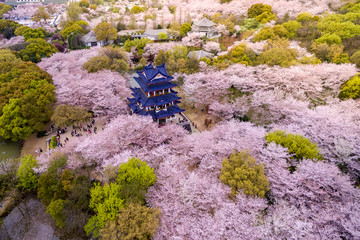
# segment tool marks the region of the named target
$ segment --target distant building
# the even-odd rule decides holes
[[[99,41],[97,40],[94,31],[90,31],[89,33],[81,37],[81,41],[85,44],[84,45],[88,47],[101,46],[101,47],[108,44],[111,44],[115,41],[111,40],[107,41],[109,42],[103,41],[105,40]]]
[[[157,66],[155,66],[151,63],[141,71],[137,71],[138,77],[133,77],[141,88],[131,88],[133,97],[128,99],[130,103],[129,106],[131,109],[132,113],[144,116],[152,116],[153,120],[159,123],[166,123],[169,121],[175,120],[175,115],[184,111],[186,111],[177,106],[181,97],[176,96],[177,92],[172,89],[178,86],[170,81],[173,80],[173,76],[168,75],[164,64]]]
[[[187,57],[190,58],[194,58],[198,60],[201,58],[211,58],[215,55],[213,54],[212,53],[201,50],[197,51],[192,51],[188,53]]]
[[[197,32],[201,33],[205,36],[209,38],[217,38],[221,36],[217,31],[215,25],[216,27],[216,24],[210,20],[206,18],[204,18],[199,21],[194,22],[192,26],[192,32]]]
[[[159,36],[158,36],[160,33],[164,33],[169,37],[167,34],[167,29],[154,29],[150,30],[146,30],[142,35],[142,38],[148,38],[152,40],[159,40]]]

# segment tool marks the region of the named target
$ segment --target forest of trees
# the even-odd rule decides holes
[[[72,138],[59,148],[55,134],[47,136],[53,149],[43,149],[47,154],[23,154],[19,160],[0,159],[0,201],[8,196],[14,188],[23,196],[37,196],[51,218],[61,239],[227,239],[360,239],[358,223],[360,216],[360,117],[360,37],[360,1],[325,1],[266,1],[261,2],[229,0],[141,1],[136,6],[127,1],[96,1],[81,0],[68,6],[32,4],[12,8],[0,2],[0,139],[23,143],[36,133],[40,138],[53,121],[56,127],[70,129],[95,117],[103,126],[100,132]],[[178,85],[175,89],[182,98],[182,106],[195,119],[194,124],[204,125],[204,132],[189,134],[179,125],[169,123],[161,127],[149,117],[130,115],[127,98],[131,97],[130,82],[131,74],[144,68],[150,61],[157,65],[163,63]],[[211,39],[192,31],[193,23],[205,17],[214,22],[216,31],[222,37]],[[134,39],[130,36],[118,36],[119,31],[126,29],[141,34],[147,29],[167,29],[157,40]],[[80,38],[93,30],[98,41],[114,40],[114,44],[102,47],[86,47]],[[63,12],[65,17],[57,27],[51,27],[46,23],[53,15]],[[10,19],[15,16],[33,19],[34,27],[24,26]],[[196,51],[207,51],[207,57],[196,58]],[[215,124],[205,126],[203,116]]]

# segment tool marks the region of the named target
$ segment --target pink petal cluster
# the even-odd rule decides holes
[[[113,72],[109,70],[104,70],[94,73],[89,73],[85,70],[81,68],[83,64],[92,57],[98,55],[98,48],[93,48],[90,50],[84,50],[72,51],[69,53],[57,53],[50,57],[51,58],[43,59],[39,64],[39,66],[51,74],[53,78],[53,82],[56,87],[57,104],[67,104],[87,107],[89,109],[100,115],[107,115],[110,117],[115,116],[121,113],[126,113],[127,105],[127,100],[126,98],[131,96],[127,80],[117,72]]]

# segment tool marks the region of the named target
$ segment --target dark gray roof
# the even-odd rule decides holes
[[[86,43],[95,42],[97,42],[96,36],[94,32],[95,31],[90,31],[89,33],[81,37],[81,40]]]
[[[208,27],[215,26],[216,24],[210,20],[206,18],[204,18],[199,21],[193,23],[193,25],[201,27]]]

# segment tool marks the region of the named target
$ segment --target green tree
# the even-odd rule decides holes
[[[296,19],[298,22],[305,23],[305,22],[313,20],[313,18],[312,14],[305,12],[298,14],[297,19]]]
[[[279,36],[281,38],[285,38],[289,37],[290,33],[288,31],[284,26],[280,25],[275,25],[272,29],[275,35]]]
[[[352,63],[356,64],[357,67],[360,68],[360,50],[356,52],[350,57],[351,64]]]
[[[164,40],[168,39],[168,38],[167,34],[162,32],[163,33],[159,33],[158,36],[159,40]]]
[[[105,22],[101,22],[103,23],[100,23],[95,27],[94,32],[98,41],[102,41],[103,39],[106,43],[110,40],[115,40],[117,37],[117,32],[115,28],[111,26],[111,24]]]
[[[108,69],[114,71],[116,71],[122,73],[128,72],[130,68],[128,62],[128,58],[126,52],[125,52],[118,48],[106,47],[104,48],[103,48],[99,56],[97,56],[90,58],[85,64],[84,62],[83,68],[87,70],[89,73],[92,72],[96,72],[103,69]]]
[[[0,135],[6,138],[16,140],[25,138],[34,131],[39,131],[44,129],[44,122],[49,121],[52,113],[52,108],[55,101],[55,89],[51,82],[51,76],[46,72],[33,63],[25,63],[18,59],[11,53],[4,50],[0,52],[0,106]],[[13,103],[8,102],[13,98]]]
[[[61,152],[57,152],[52,154],[49,165],[48,170],[39,177],[38,184],[38,190],[37,195],[45,205],[49,205],[52,201],[63,198],[67,195],[63,187],[61,179],[63,170],[67,163],[67,156]]]
[[[58,105],[55,109],[53,114],[51,118],[51,121],[55,122],[56,126],[64,127],[73,125],[75,123],[83,122],[87,120],[91,117],[91,115],[87,110],[86,108],[77,106],[65,105]]]
[[[46,29],[40,28],[33,29],[31,28],[26,28],[28,29],[24,30],[22,35],[24,36],[25,41],[27,41],[31,39],[37,39],[37,38],[41,39],[45,39],[45,37],[47,33],[45,30]]]
[[[131,14],[135,14],[146,11],[141,7],[139,6],[135,6],[131,8],[130,13]]]
[[[137,50],[140,56],[143,52],[144,54],[144,50],[143,50],[147,43],[153,43],[153,41],[147,38],[143,38],[141,39],[137,39],[131,40],[129,39],[125,41],[124,45],[124,49],[129,52],[130,52],[132,47],[136,47]]]
[[[62,37],[66,40],[70,35],[74,35],[79,34],[77,33],[83,34],[87,33],[86,27],[88,26],[87,22],[83,21],[71,21],[67,23],[66,24],[62,30],[61,33]]]
[[[314,56],[308,57],[309,56],[304,56],[298,60],[300,62],[298,63],[305,64],[310,64],[314,65],[322,63],[320,62],[322,61]]]
[[[292,159],[295,159],[299,161],[305,159],[311,159],[322,160],[323,158],[319,151],[316,143],[313,143],[308,139],[300,135],[290,133],[288,134],[284,131],[277,130],[268,133],[265,137],[265,139],[268,143],[273,142],[282,146],[288,149],[290,154],[293,154]]]
[[[247,12],[249,18],[254,18],[264,13],[264,12],[268,12],[272,13],[272,9],[270,5],[264,4],[258,3],[260,4],[255,4],[250,7]]]
[[[149,186],[153,185],[156,181],[156,176],[154,172],[153,168],[149,167],[146,162],[136,158],[130,158],[128,162],[120,165],[117,179],[117,183],[121,186],[120,190],[120,194],[122,198],[126,200],[126,202],[136,202],[143,203],[145,199],[145,195]]]
[[[346,83],[341,86],[341,91],[339,94],[339,98],[342,99],[347,99],[349,98],[356,99],[360,98],[360,77],[359,75],[355,75],[355,76],[349,79]]]
[[[0,19],[0,34],[2,34],[5,38],[9,39],[14,36],[15,36],[15,33],[14,33],[17,27],[18,27],[22,26],[16,22],[12,20],[10,20]]]
[[[334,34],[326,34],[317,39],[316,40],[315,42],[318,44],[325,43],[329,45],[334,44],[341,44],[341,39],[338,35]]]
[[[11,139],[13,141],[17,141],[21,139],[26,139],[34,130],[29,124],[27,119],[23,117],[21,109],[21,104],[19,99],[11,99],[7,105],[2,109],[3,113],[0,118],[0,134],[3,138],[7,139]]]
[[[187,33],[191,31],[192,27],[191,29],[191,24],[189,23],[183,23],[185,24],[181,25],[180,29],[180,33],[182,37],[185,37]]]
[[[334,44],[330,45],[326,44],[328,43],[324,43],[318,44],[314,43],[311,47],[317,58],[321,59],[323,61],[331,62],[339,64],[343,63],[347,63],[349,62],[348,55],[343,53],[343,45]]]
[[[3,14],[4,14],[11,10],[12,8],[12,7],[4,3],[0,3],[0,18],[3,18]]]
[[[26,26],[21,26],[17,28],[16,27],[15,33],[14,31],[15,35],[20,36],[18,35],[23,35],[25,30],[32,29],[30,27]]]
[[[96,184],[90,191],[91,198],[89,203],[90,209],[91,207],[96,214],[92,217],[91,217],[85,226],[85,231],[87,235],[93,234],[94,239],[95,238],[99,237],[99,230],[103,228],[108,220],[114,220],[119,211],[124,207],[124,201],[119,194],[121,186],[116,183],[111,183],[103,186]]]
[[[52,219],[56,221],[56,226],[57,226],[62,229],[63,227],[64,229],[66,217],[64,213],[64,209],[66,205],[66,201],[61,199],[57,199],[59,200],[52,201],[48,206],[46,210],[46,214],[47,212],[52,218]]]
[[[45,10],[45,7],[39,7],[36,12],[32,18],[32,20],[36,22],[40,22],[40,24],[42,20],[46,22],[46,20],[50,18],[50,14]]]
[[[257,22],[262,23],[264,23],[263,24],[272,20],[276,20],[276,16],[272,11],[272,9],[270,5],[263,4],[259,3],[260,4],[255,4],[251,6],[248,10],[248,17],[251,18],[255,18]]]
[[[289,34],[288,36],[291,38],[296,36],[297,34],[297,33],[301,27],[302,26],[299,22],[292,20],[289,21],[282,24],[282,26],[287,30]]]
[[[229,196],[232,198],[236,198],[236,194],[241,191],[248,196],[259,197],[263,198],[269,189],[269,182],[265,175],[264,170],[263,164],[257,164],[256,159],[252,157],[249,153],[245,152],[234,152],[229,157],[224,159],[222,163],[222,167],[220,177],[221,182],[225,184],[230,186],[232,190]]]
[[[263,24],[264,24],[273,20],[276,20],[276,15],[274,13],[266,11],[267,12],[263,12],[262,14],[255,17],[255,20]]]
[[[33,38],[35,39],[30,39],[28,40],[28,44],[25,49],[20,51],[20,55],[23,61],[31,61],[35,63],[39,62],[40,61],[42,57],[48,57],[57,52],[58,52],[58,50],[53,44],[49,43],[44,39],[38,38]]]
[[[297,60],[296,59],[298,55],[297,51],[294,49],[290,49],[282,47],[274,47],[261,53],[258,58],[259,63],[264,64],[270,65],[271,66],[278,65],[284,67],[288,67],[292,65],[296,65],[297,64]]]
[[[19,186],[23,189],[29,190],[33,190],[37,188],[38,182],[38,178],[33,169],[38,167],[38,161],[31,155],[27,155],[25,156],[20,161],[20,165],[17,172],[17,176],[19,179]]]
[[[76,21],[80,20],[80,14],[82,13],[82,9],[79,5],[79,3],[75,2],[70,2],[67,8],[67,15],[71,22],[72,21]]]
[[[148,207],[137,204],[130,204],[125,208],[121,209],[114,219],[107,222],[105,226],[100,232],[100,240],[109,240],[120,239],[124,240],[143,239],[152,239],[154,236],[158,227],[161,214],[160,209],[152,209]]]
[[[265,27],[263,28],[255,35],[253,40],[255,41],[253,42],[261,41],[269,39],[275,39],[275,34],[272,28],[268,27]]]
[[[81,0],[79,3],[80,8],[81,7],[88,8],[90,5],[89,1],[85,0]]]

